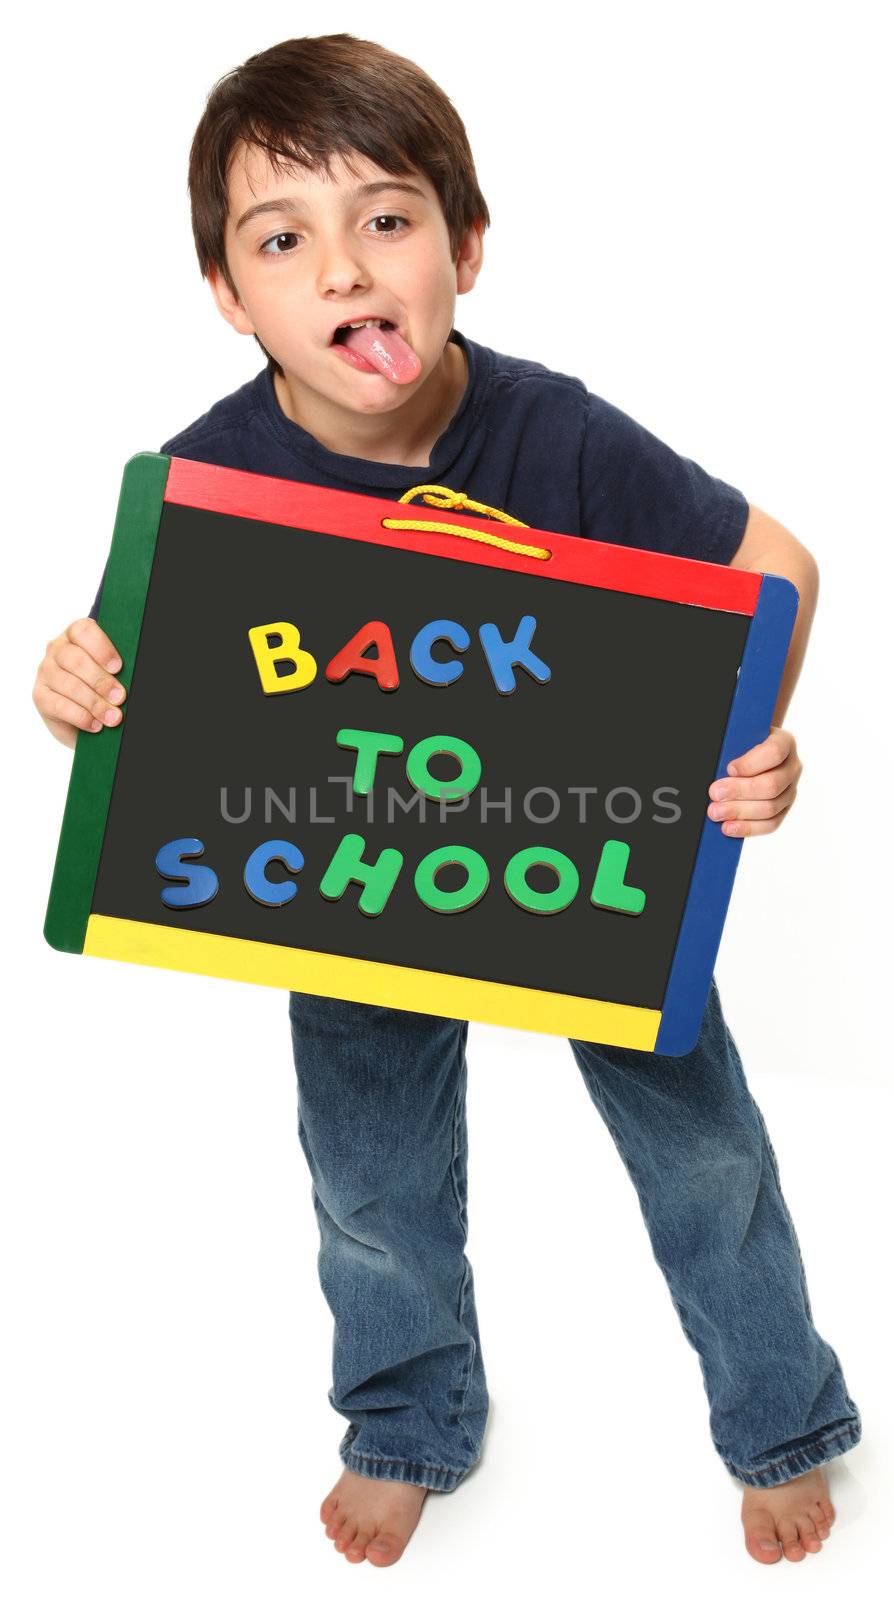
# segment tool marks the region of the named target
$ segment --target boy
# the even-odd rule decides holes
[[[814,559],[782,526],[568,376],[474,343],[452,328],[456,296],[475,286],[488,216],[462,123],[444,93],[414,64],[345,33],[286,42],[254,57],[214,86],[193,140],[189,178],[196,251],[220,312],[237,332],[257,338],[268,367],[161,447],[161,452],[396,500],[417,483],[440,483],[538,527],[784,575],[800,592],[799,616],[769,738],[729,766],[729,779],[710,785],[708,817],[738,836],[773,832],[793,802],[801,769],[792,735],[780,726],[800,671],[819,586]],[[344,1470],[320,1509],[327,1534],[348,1560],[389,1566],[401,1557],[429,1490],[453,1491],[478,1461],[489,1406],[466,1243],[466,1022],[294,993],[288,1000],[299,1101],[298,1133],[311,1173],[321,1242],[319,1278],[335,1320],[333,1406],[350,1424],[339,1448]],[[859,1443],[862,1426],[835,1353],[814,1327],[800,1253],[762,1116],[750,1095],[713,979],[697,1047],[681,1060],[570,1040],[590,1097],[607,1123],[639,1193],[654,1252],[705,1377],[713,1440],[729,1472],[744,1488],[742,1516],[748,1553],[763,1564],[820,1550],[834,1516],[821,1464]],[[95,606],[48,645],[32,696],[49,729],[64,743],[121,721],[120,657],[97,623]]]

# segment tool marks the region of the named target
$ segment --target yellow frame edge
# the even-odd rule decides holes
[[[654,1050],[662,1014],[656,1010],[291,947],[91,913],[88,919],[83,954],[380,1005],[386,987],[389,1007],[443,1016],[458,1017],[646,1051]]]

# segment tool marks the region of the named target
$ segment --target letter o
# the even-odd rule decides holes
[[[534,846],[518,851],[508,861],[504,874],[504,885],[509,895],[521,908],[541,914],[549,914],[564,910],[574,898],[579,888],[579,874],[573,862],[563,853],[545,846]],[[544,892],[533,890],[527,883],[526,872],[535,864],[548,866],[556,872],[558,881],[553,890]]]
[[[481,778],[481,761],[473,747],[462,739],[447,735],[434,735],[417,742],[409,752],[406,764],[407,777],[412,785],[430,798],[437,800],[448,801],[465,797],[475,789]],[[460,772],[454,779],[442,781],[434,780],[428,770],[428,763],[435,754],[450,754],[459,762]]]
[[[448,845],[429,852],[419,863],[414,878],[414,886],[421,901],[429,908],[441,912],[461,912],[476,904],[483,896],[489,884],[489,870],[482,856],[472,848],[461,845]],[[456,891],[442,891],[435,882],[437,872],[443,867],[450,864],[462,865],[467,871],[467,882]]]
[[[624,786],[620,786],[611,790],[606,796],[605,803],[607,813],[613,823],[628,824],[637,820],[642,810],[642,799],[635,789]],[[621,794],[628,794],[634,797],[636,808],[631,816],[617,816],[612,808],[613,796]]]
[[[523,806],[525,817],[530,821],[537,823],[548,823],[554,821],[560,809],[559,797],[555,790],[541,786],[528,791],[524,797]],[[529,803],[532,797],[543,792],[553,798],[554,806],[549,816],[539,816],[529,810]]]

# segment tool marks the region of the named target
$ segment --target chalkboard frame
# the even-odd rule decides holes
[[[744,840],[728,836],[705,816],[662,1008],[655,1010],[248,940],[93,914],[91,908],[125,720],[95,736],[79,730],[44,927],[45,939],[56,949],[380,1004],[387,974],[389,1005],[519,1027],[676,1056],[689,1052],[696,1041]],[[121,683],[130,690],[163,506],[166,501],[467,562],[530,572],[531,557],[483,541],[498,534],[549,549],[540,576],[738,613],[751,618],[715,776],[725,776],[727,763],[767,737],[797,610],[798,589],[780,577],[535,529],[518,532],[482,517],[338,491],[150,452],[140,452],[126,462],[98,619],[122,655]],[[398,523],[403,520],[479,531],[481,540]]]

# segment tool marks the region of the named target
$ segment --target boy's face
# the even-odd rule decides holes
[[[211,269],[210,282],[221,313],[242,333],[255,334],[283,368],[290,395],[305,415],[324,414],[334,423],[339,412],[370,416],[398,411],[435,375],[435,384],[443,380],[445,347],[452,328],[456,296],[472,288],[481,263],[481,232],[469,229],[456,262],[452,260],[446,221],[433,185],[421,172],[395,178],[354,152],[355,176],[338,156],[331,160],[332,179],[296,167],[277,175],[262,149],[240,145],[231,167],[225,244],[228,266],[239,296],[235,300],[220,274]],[[338,323],[373,316],[393,322],[420,362],[404,368],[401,380],[352,365],[331,341]],[[384,185],[372,193],[363,191],[370,184]]]

